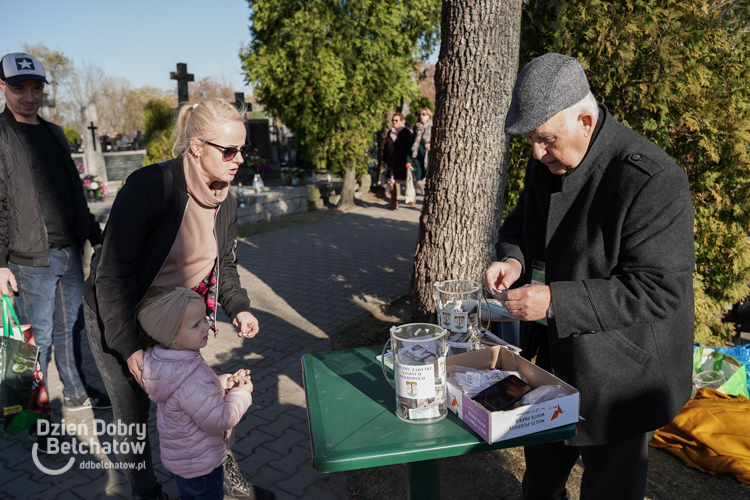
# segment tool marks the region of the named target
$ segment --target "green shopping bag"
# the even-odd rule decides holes
[[[8,434],[15,434],[35,425],[37,420],[49,417],[50,409],[49,402],[40,366],[37,362],[38,348],[34,343],[30,327],[22,328],[8,297],[2,296],[3,325],[0,341],[0,406],[3,410],[0,414],[0,423]],[[15,328],[11,323],[11,316],[15,321]]]
[[[734,396],[741,395],[750,398],[746,381],[746,375],[745,366],[730,355],[702,346],[700,346],[694,349],[694,378],[698,373],[721,370],[724,373],[725,381],[717,390],[725,394]]]

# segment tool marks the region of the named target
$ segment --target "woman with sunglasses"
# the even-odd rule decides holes
[[[415,127],[414,140],[411,149],[411,155],[410,162],[414,171],[414,180],[420,194],[424,194],[424,179],[426,178],[428,165],[427,160],[427,155],[430,148],[432,121],[432,111],[428,108],[421,108],[418,114],[418,121]]]
[[[137,306],[151,287],[182,287],[195,290],[206,302],[206,320],[216,335],[215,315],[217,302],[239,330],[239,337],[252,338],[259,332],[258,321],[250,311],[250,303],[246,291],[241,288],[236,265],[237,203],[228,188],[249,149],[243,122],[244,113],[222,99],[208,99],[198,103],[184,103],[179,110],[174,133],[173,160],[145,167],[131,174],[116,197],[104,233],[102,246],[92,258],[91,272],[84,289],[84,310],[90,346],[112,402],[114,418],[126,424],[147,424],[149,416],[150,400],[142,388],[143,346],[138,337],[135,314]],[[144,453],[119,453],[117,457],[130,484],[135,499],[166,499],[154,474],[149,440],[146,436]],[[244,480],[229,454],[224,464],[227,496],[258,499],[275,498],[270,491],[255,487]]]
[[[392,126],[386,138],[385,145],[383,149],[382,161],[387,165],[380,182],[382,184],[388,184],[391,194],[391,202],[388,208],[393,211],[398,208],[398,203],[397,192],[395,184],[406,185],[407,173],[406,166],[409,153],[409,149],[412,142],[412,135],[408,128],[405,127],[403,114],[399,113],[395,113],[392,118]]]

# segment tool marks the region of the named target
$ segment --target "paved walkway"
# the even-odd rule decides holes
[[[383,205],[371,205],[354,212],[251,237],[238,242],[238,256],[241,281],[251,297],[254,312],[260,321],[261,331],[255,339],[241,340],[225,316],[219,326],[221,334],[202,350],[205,359],[218,373],[233,372],[240,368],[251,368],[254,385],[253,404],[237,428],[237,440],[233,452],[241,468],[254,483],[272,489],[279,500],[300,499],[321,499],[342,500],[347,498],[344,473],[322,474],[312,470],[305,399],[302,387],[300,357],[306,353],[330,350],[329,334],[404,294],[409,286],[421,207],[420,203],[391,212]],[[40,463],[49,469],[62,469],[72,456],[77,460],[70,470],[60,475],[42,473],[32,459],[32,446],[25,432],[12,436],[0,432],[0,498],[83,499],[130,498],[130,489],[122,472],[104,467],[116,465],[114,454],[40,456]],[[89,438],[105,443],[110,438],[94,435],[93,418],[112,422],[110,411],[61,411],[61,385],[53,362],[49,372],[53,409],[69,423],[82,424],[79,439],[87,443]],[[154,404],[149,429],[157,474],[170,498],[178,498],[176,485],[160,462]],[[102,389],[95,364],[88,349],[84,349],[82,365],[88,380]]]

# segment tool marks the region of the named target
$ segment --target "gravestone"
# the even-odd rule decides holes
[[[81,108],[82,122],[82,128],[87,131],[84,136],[84,166],[86,170],[86,174],[91,174],[96,176],[104,182],[108,181],[104,157],[97,130],[98,116],[95,102]]]
[[[242,92],[236,92],[234,93],[235,101],[235,107],[239,110],[242,106],[246,106],[246,111],[250,111],[252,110],[250,104],[245,102],[245,94]]]
[[[274,157],[272,150],[270,136],[270,129],[268,120],[264,119],[262,120],[249,120],[245,121],[245,126],[247,133],[247,142],[257,149],[260,156],[269,163],[274,162]]]
[[[55,100],[51,98],[48,93],[43,93],[43,100],[41,109],[42,117],[45,120],[49,122],[51,119],[50,109],[55,107]]]
[[[177,72],[170,72],[170,79],[177,80],[178,86],[178,103],[186,102],[189,100],[188,95],[188,82],[194,81],[194,75],[187,72],[187,63],[177,63]]]

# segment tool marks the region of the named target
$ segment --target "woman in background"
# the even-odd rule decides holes
[[[415,128],[414,139],[411,148],[411,163],[413,168],[414,180],[419,194],[424,194],[424,179],[426,178],[428,166],[428,152],[430,148],[432,121],[432,111],[428,108],[421,108],[418,113],[418,120]]]
[[[406,166],[410,148],[412,143],[412,133],[405,127],[404,120],[404,115],[400,113],[395,113],[392,118],[392,127],[389,132],[385,142],[382,160],[386,165],[386,169],[384,173],[384,182],[381,179],[381,183],[387,183],[391,192],[391,202],[388,208],[393,211],[398,208],[398,201],[397,196],[396,183],[406,186],[407,172]]]

